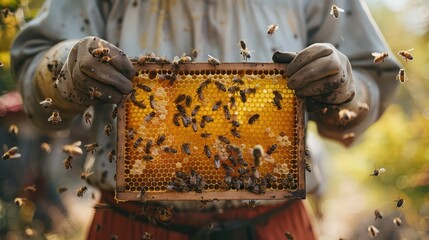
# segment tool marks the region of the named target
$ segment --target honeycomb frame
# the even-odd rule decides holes
[[[252,200],[305,198],[305,164],[304,155],[305,149],[303,100],[295,95],[293,91],[287,88],[285,72],[287,65],[272,63],[223,63],[219,65],[204,63],[187,63],[176,65],[169,64],[147,63],[141,66],[132,61],[137,73],[133,80],[135,95],[132,94],[118,105],[117,150],[116,199],[120,201],[165,200]],[[242,115],[238,129],[244,128],[241,139],[232,137],[230,131],[223,126],[232,129],[221,106],[227,105],[232,110],[231,102],[223,103],[216,112],[215,121],[222,121],[210,130],[209,125],[214,123],[206,123],[207,130],[200,127],[201,122],[196,122],[198,130],[194,131],[192,122],[186,129],[183,125],[185,120],[179,122],[180,127],[176,127],[173,116],[179,112],[174,105],[174,96],[167,96],[171,90],[177,97],[179,89],[192,97],[193,103],[188,107],[186,115],[198,104],[203,106],[206,114],[213,113],[213,103],[205,103],[220,95],[236,97],[235,111],[231,111],[232,118],[238,119]],[[262,157],[257,158],[262,162],[262,166],[251,169],[264,169],[258,172],[262,179],[268,172],[276,176],[275,181],[265,185],[264,192],[249,191],[242,183],[240,190],[223,187],[227,175],[225,165],[233,167],[233,177],[242,176],[236,172],[244,168],[248,172],[256,163],[254,137],[263,148]],[[171,189],[172,184],[177,178],[176,170],[186,173],[187,185],[193,168],[207,183],[201,191]],[[233,165],[225,157],[225,146],[229,145],[219,140],[219,131],[223,131],[230,142],[238,142],[233,146],[241,146],[247,162],[247,167]],[[168,99],[159,101],[164,103],[164,117],[159,116],[160,106],[155,106],[156,117],[151,118],[148,113],[153,111],[147,96],[154,95],[157,104],[163,93]],[[188,156],[182,151],[179,143],[173,139],[177,138],[191,138],[192,144],[199,145],[191,148],[192,154]],[[273,103],[275,96],[272,90],[260,85],[279,87],[287,99],[281,99],[282,105],[281,110]],[[241,93],[229,92],[228,87],[239,86],[243,90],[256,87],[256,93],[248,93],[246,102],[241,101]],[[161,147],[156,145],[156,139],[166,131],[173,140]],[[152,160],[141,160],[147,156],[145,147],[150,138],[153,143],[151,148],[157,151]],[[211,83],[203,89],[205,94],[204,99],[200,101],[196,86],[201,86],[204,79],[212,79]],[[283,126],[287,131],[279,131],[276,125],[279,121],[294,125],[291,130],[289,126]],[[222,166],[217,170],[213,160],[216,153],[223,155],[220,159]],[[205,139],[197,137],[208,132],[212,133],[210,146]],[[153,91],[147,92],[137,87],[138,82],[151,87]],[[259,111],[248,111],[245,105],[251,103],[254,96],[253,102]],[[265,154],[270,146],[275,143],[278,147],[272,155]],[[164,152],[166,146],[173,146],[178,152],[173,154]],[[212,155],[209,159],[201,144],[209,146]],[[245,85],[233,84],[232,79],[245,79]],[[261,115],[254,123],[249,124],[249,120],[257,112]],[[166,76],[177,75],[177,79],[171,85]],[[228,90],[224,93],[215,81],[223,83]],[[269,112],[275,121],[262,120]],[[147,106],[144,110],[134,104],[134,100]],[[185,133],[174,135],[175,129],[182,129]],[[140,135],[142,139],[136,148],[133,147]],[[289,176],[294,186],[285,185]],[[130,127],[132,127],[134,138],[130,139]],[[199,119],[203,112],[197,114],[193,119]],[[264,125],[255,130],[251,130],[256,125]],[[185,105],[184,99],[176,105]],[[181,83],[195,86],[184,86],[179,87]],[[246,136],[252,133],[252,138],[248,137],[246,143]],[[136,125],[136,121],[140,121],[141,125]],[[162,182],[161,187],[156,180]],[[257,99],[258,93],[261,99]],[[287,152],[286,156],[282,152]]]

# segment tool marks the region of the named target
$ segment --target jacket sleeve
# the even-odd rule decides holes
[[[11,57],[12,69],[17,80],[19,89],[23,98],[24,110],[37,126],[43,129],[56,130],[67,128],[72,118],[83,111],[82,107],[76,105],[62,98],[58,93],[54,86],[55,79],[67,57],[69,51],[74,44],[80,39],[86,36],[91,35],[103,37],[104,25],[103,14],[96,0],[81,1],[53,0],[47,0],[42,7],[38,15],[24,27],[14,40],[11,50]],[[54,109],[58,110],[63,121],[55,126],[47,121],[49,117]],[[38,103],[48,97],[53,99],[53,105],[46,110]]]
[[[318,126],[318,130],[321,135],[341,142],[346,145],[350,145],[354,140],[345,141],[342,137],[346,134],[351,133],[355,134],[355,139],[360,135],[377,120],[378,120],[388,106],[393,101],[398,84],[396,77],[400,68],[400,64],[388,46],[371,16],[364,2],[360,0],[352,1],[343,1],[341,6],[344,10],[337,19],[330,15],[330,8],[336,2],[329,0],[321,1],[310,1],[306,7],[308,36],[308,45],[319,42],[327,42],[332,44],[339,50],[347,56],[352,66],[353,77],[356,87],[355,105],[350,104],[339,107],[342,108],[348,108],[358,113],[356,119],[345,126],[338,123],[338,112],[334,111],[325,116],[319,112],[310,114],[310,119],[314,120]],[[388,52],[389,56],[383,63],[373,63],[372,52]],[[357,102],[368,104],[370,110],[363,112],[356,107]]]

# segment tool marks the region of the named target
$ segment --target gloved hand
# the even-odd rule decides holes
[[[112,44],[97,37],[86,37],[75,44],[69,53],[67,60],[63,66],[56,82],[59,93],[62,97],[72,102],[82,106],[87,106],[104,103],[119,103],[124,95],[132,92],[132,84],[130,80],[134,75],[135,71],[132,64],[123,52]]]
[[[333,45],[326,43],[319,43],[309,46],[298,53],[288,52],[275,52],[272,58],[275,63],[289,63],[286,70],[286,74],[288,78],[288,87],[294,90],[298,96],[308,98],[307,107],[310,111],[316,109],[317,104],[319,108],[324,105],[336,105],[348,102],[353,99],[355,92],[355,88],[352,75],[352,71],[350,63],[347,57],[339,51]]]

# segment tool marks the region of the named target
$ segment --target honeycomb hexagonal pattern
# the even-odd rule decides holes
[[[117,198],[121,200],[139,200],[142,191],[148,200],[252,199],[299,198],[304,197],[303,128],[302,104],[293,91],[287,88],[284,64],[233,63],[214,66],[202,63],[189,63],[178,66],[152,64],[136,65],[138,72],[133,80],[134,90],[119,108],[118,125],[118,145]]]

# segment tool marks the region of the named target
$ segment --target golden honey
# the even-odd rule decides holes
[[[177,65],[148,63],[141,66],[135,65],[138,72],[133,80],[134,92],[118,107],[118,147],[117,188],[116,197],[120,200],[139,200],[143,189],[146,200],[258,199],[305,198],[304,182],[304,134],[302,102],[286,85],[285,65],[270,63],[223,63],[217,66],[204,63],[189,63]],[[178,188],[174,182],[178,171],[188,175],[183,182],[189,185],[189,177],[192,171],[196,172],[205,183],[200,191]],[[240,150],[242,159],[248,164],[238,164],[230,159],[237,160],[237,155],[230,152],[232,147]],[[250,176],[259,187],[263,186],[264,191],[254,191],[254,187],[244,184]],[[229,182],[224,179],[232,179],[241,183],[241,187],[227,187]],[[262,147],[261,156],[255,159],[255,150]],[[269,182],[261,180],[268,176],[275,176],[274,180]],[[157,144],[159,137],[164,136],[165,140]],[[198,111],[192,114],[197,105]],[[204,121],[209,117],[213,121]]]

